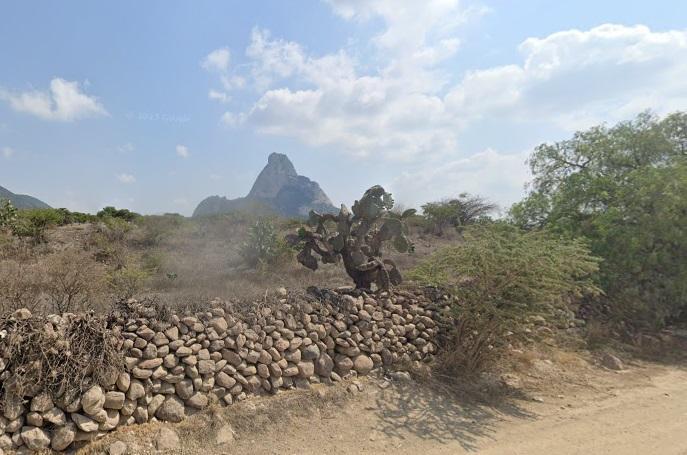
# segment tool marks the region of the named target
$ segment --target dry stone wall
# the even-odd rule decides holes
[[[28,453],[48,448],[59,451],[74,448],[121,426],[157,420],[177,422],[215,402],[228,405],[254,394],[268,394],[295,387],[308,387],[312,383],[330,383],[402,362],[429,361],[437,349],[437,340],[441,333],[441,316],[447,305],[447,297],[421,291],[371,295],[356,291],[313,290],[306,294],[292,295],[281,289],[277,298],[241,308],[215,300],[207,311],[191,315],[162,317],[160,309],[131,301],[110,317],[109,327],[118,336],[123,365],[119,372],[91,382],[78,397],[70,401],[40,389],[14,398],[5,393],[0,414],[0,453]],[[60,323],[70,316],[48,316],[47,330],[60,331]],[[8,380],[13,370],[6,357],[0,364],[0,376]]]

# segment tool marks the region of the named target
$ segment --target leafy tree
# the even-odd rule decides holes
[[[409,276],[417,282],[450,290],[455,299],[452,309],[456,324],[449,340],[450,345],[444,352],[441,367],[451,373],[479,371],[498,357],[506,343],[506,332],[520,326],[531,314],[552,313],[553,307],[565,305],[569,299],[589,293],[599,293],[592,278],[598,267],[598,259],[592,256],[582,240],[566,240],[543,230],[524,231],[503,222],[469,227],[464,230],[465,241],[438,251],[420,264]]]
[[[424,215],[429,224],[437,235],[442,235],[447,227],[451,227],[460,228],[476,222],[486,217],[496,209],[496,205],[479,196],[462,193],[458,198],[428,203],[422,206]]]
[[[129,222],[134,220],[141,216],[138,213],[132,212],[127,209],[117,209],[111,206],[105,207],[97,213],[97,218],[104,218],[108,217],[115,218],[119,218]]]
[[[534,178],[529,196],[511,208],[511,217],[519,225],[526,228],[547,227],[571,236],[584,236],[590,240],[593,253],[603,258],[600,274],[601,284],[609,298],[611,314],[633,325],[656,328],[668,322],[687,316],[687,187],[687,113],[675,113],[661,120],[645,112],[632,121],[624,122],[613,127],[599,126],[575,134],[572,139],[552,144],[543,144],[536,148],[530,159],[530,165]]]

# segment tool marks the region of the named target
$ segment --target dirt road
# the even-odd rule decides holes
[[[477,445],[479,454],[623,454],[687,454],[687,372],[679,370],[672,370],[651,378],[649,384],[619,390],[606,398],[590,396],[577,406],[569,407],[532,407],[531,411],[537,417],[532,421],[509,419],[497,426],[494,433]],[[447,453],[438,448],[426,453]]]
[[[251,448],[262,453],[301,454],[352,454],[359,453],[420,454],[426,455],[475,453],[500,455],[573,454],[627,455],[632,454],[687,454],[687,370],[654,368],[649,371],[618,373],[607,372],[588,383],[566,388],[566,395],[559,394],[536,398],[544,402],[520,400],[497,408],[462,405],[413,382],[397,384],[383,390],[370,382],[359,399],[354,400],[336,414],[314,416],[295,420],[289,430],[259,435],[255,438],[243,438],[225,453],[240,453]]]
[[[636,366],[625,372],[613,372],[581,363],[564,371],[556,369],[555,363],[541,363],[522,375],[541,387],[528,385],[520,399],[501,400],[499,406],[467,405],[447,394],[413,381],[387,381],[381,378],[361,380],[363,390],[354,394],[346,392],[346,382],[335,387],[315,386],[312,390],[287,392],[273,397],[262,397],[203,415],[196,416],[179,425],[170,426],[181,436],[183,454],[321,454],[332,455],[355,454],[410,454],[433,455],[445,454],[532,455],[544,454],[665,455],[687,455],[687,369],[650,365]],[[113,440],[125,440],[132,453],[157,453],[152,442],[161,424],[149,424],[128,428],[110,435],[84,452],[89,454],[102,453]],[[218,422],[229,422],[236,432],[234,441],[217,443]]]

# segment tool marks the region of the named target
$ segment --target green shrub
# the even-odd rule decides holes
[[[470,373],[484,369],[498,358],[506,344],[506,331],[515,331],[532,315],[550,312],[557,306],[565,305],[568,299],[582,296],[587,293],[599,293],[591,277],[598,269],[598,259],[590,255],[586,245],[578,240],[564,240],[543,231],[525,232],[501,222],[488,225],[468,227],[464,233],[464,241],[437,252],[421,263],[410,275],[416,282],[449,290],[456,300],[451,309],[456,323],[448,345],[444,349],[439,363],[440,369],[449,374]]]
[[[57,226],[65,224],[65,217],[63,213],[55,209],[28,209],[18,211],[18,217],[12,228],[13,233],[18,236],[31,238],[35,243],[45,242],[45,232],[48,227],[53,226]]]
[[[0,229],[12,229],[16,222],[18,217],[17,214],[17,209],[13,205],[9,199],[4,199],[0,201]]]
[[[239,253],[244,262],[248,267],[255,268],[262,268],[274,265],[289,258],[292,254],[292,251],[284,240],[279,238],[277,231],[273,222],[266,218],[261,218],[250,227],[248,234],[248,240],[242,244]]]

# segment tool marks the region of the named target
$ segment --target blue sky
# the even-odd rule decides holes
[[[680,1],[588,1],[332,0],[328,1],[240,1],[0,2],[0,185],[16,192],[31,194],[56,207],[93,212],[106,205],[124,206],[144,213],[178,212],[188,215],[202,198],[216,194],[234,197],[245,195],[270,152],[287,153],[300,173],[317,180],[335,203],[350,203],[369,186],[383,183],[406,207],[468,191],[490,197],[505,207],[522,196],[528,173],[524,160],[537,143],[568,138],[573,131],[601,122],[618,122],[648,108],[660,114],[687,108],[687,3]]]

